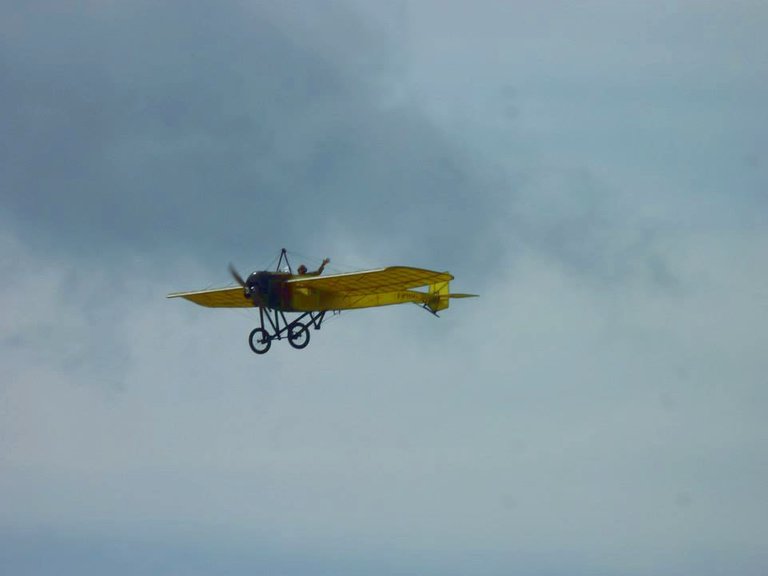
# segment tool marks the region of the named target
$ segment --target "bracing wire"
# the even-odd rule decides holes
[[[360,265],[356,265],[336,260],[331,253],[327,255],[331,260],[329,264],[326,268],[326,272],[341,273],[365,269],[367,267]],[[317,269],[325,256],[323,257],[316,257],[293,251],[288,251],[288,254],[296,261],[304,264],[310,269]],[[370,264],[367,268],[371,268]]]

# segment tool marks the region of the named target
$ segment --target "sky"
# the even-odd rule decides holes
[[[758,0],[661,2],[392,0],[119,2],[83,1],[0,2],[0,572],[11,574],[279,574],[676,575],[765,574],[768,569],[768,457],[766,321],[768,317],[768,42],[768,7]],[[410,305],[343,313],[329,319],[302,352],[278,341],[264,357],[251,354],[246,337],[258,320],[254,312],[210,310],[164,297],[169,292],[229,285],[228,262],[245,272],[272,266],[284,246],[295,265],[331,258],[331,273],[402,264],[452,272],[455,291],[479,293],[479,299],[454,301],[438,320]]]

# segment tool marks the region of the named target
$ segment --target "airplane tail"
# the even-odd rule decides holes
[[[449,302],[451,298],[460,298],[477,297],[478,295],[472,294],[454,293],[450,293],[449,286],[449,281],[434,283],[429,286],[428,294],[425,300],[425,305],[431,312],[436,313],[449,307]]]

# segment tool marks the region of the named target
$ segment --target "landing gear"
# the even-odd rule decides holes
[[[295,322],[288,327],[288,336],[289,344],[296,349],[303,349],[309,344],[310,336],[309,330],[307,326],[299,322]]]
[[[310,328],[319,329],[325,316],[326,312],[305,312],[289,323],[283,311],[260,308],[260,326],[251,331],[249,338],[249,345],[253,352],[260,355],[268,352],[274,339],[280,340],[286,335],[290,345],[296,349],[304,349],[310,342]],[[305,318],[310,318],[306,323],[302,322]]]
[[[249,345],[253,352],[257,354],[264,354],[271,348],[271,339],[267,331],[262,328],[256,328],[249,334]]]

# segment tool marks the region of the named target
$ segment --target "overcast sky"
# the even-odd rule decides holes
[[[764,575],[768,569],[765,536],[768,531],[768,340],[768,114],[768,8],[760,0],[659,2],[366,1],[83,1],[0,2],[0,572],[11,574],[329,574]],[[481,293],[481,299],[456,301],[437,319],[410,305],[345,313],[328,321],[301,353],[279,341],[265,357],[250,353],[246,337],[258,320],[253,312],[209,310],[165,297],[168,292],[227,285],[229,261],[245,272],[272,264],[282,247],[312,267],[328,255],[332,272],[398,264],[452,271],[455,291]]]

